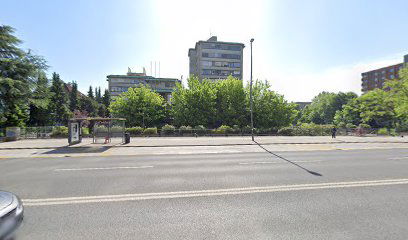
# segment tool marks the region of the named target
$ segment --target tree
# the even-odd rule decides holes
[[[86,112],[88,116],[94,117],[98,115],[98,107],[99,107],[97,102],[92,98],[90,97],[84,96],[80,98],[80,104],[81,104],[80,108],[81,110]]]
[[[404,67],[406,68],[401,69],[399,73],[400,79],[394,80],[388,80],[385,85],[385,89],[388,89],[389,91],[388,99],[393,102],[395,107],[395,111],[398,117],[405,120],[406,121],[408,121],[408,67]]]
[[[209,80],[204,80],[201,82],[195,76],[188,78],[188,88],[186,88],[180,84],[176,84],[176,88],[172,96],[172,101],[173,105],[172,108],[174,119],[176,125],[189,125],[193,126],[202,125],[209,127],[214,126],[215,124],[217,110],[216,109],[216,91],[215,84]]]
[[[49,87],[49,82],[44,72],[39,72],[39,75],[35,83],[35,87],[30,99],[29,116],[29,120],[28,124],[31,126],[45,126],[51,124],[51,120],[48,113],[51,100],[51,95]]]
[[[126,118],[126,126],[141,126],[145,127],[156,126],[161,123],[164,116],[164,107],[165,101],[163,97],[157,93],[152,91],[147,87],[143,85],[138,86],[140,87],[133,88],[129,88],[128,91],[121,94],[110,104],[109,109],[110,113],[115,117],[119,117]]]
[[[108,89],[105,89],[104,96],[103,94],[102,101],[102,105],[103,103],[106,107],[107,108],[109,107],[110,103],[110,93]]]
[[[243,105],[246,99],[244,86],[242,80],[229,76],[226,80],[218,81],[215,86],[217,91],[216,92],[216,107],[217,111],[216,116],[216,126],[226,125],[231,126],[235,125],[244,126],[248,125],[248,111]]]
[[[24,126],[29,114],[29,108],[31,89],[39,72],[46,69],[46,67],[44,59],[38,56],[32,55],[30,51],[26,52],[19,48],[18,46],[21,42],[18,38],[13,35],[14,29],[9,26],[1,25],[0,28],[0,125],[4,127],[11,126]]]
[[[95,89],[95,100],[99,103],[101,103],[102,102],[101,89],[100,87],[96,88]]]
[[[74,80],[71,84],[72,88],[70,93],[69,94],[69,105],[70,111],[74,112],[74,111],[79,109],[79,105],[78,90],[78,86],[76,82]]]
[[[52,78],[52,84],[50,90],[52,95],[51,96],[50,113],[54,122],[54,124],[60,125],[64,125],[66,124],[68,119],[71,114],[69,110],[68,103],[68,97],[63,85],[64,84],[60,77],[57,73],[54,72]]]
[[[335,123],[339,125],[344,125],[350,123],[357,125],[362,124],[367,124],[374,128],[391,127],[395,126],[397,120],[396,115],[394,108],[394,104],[388,97],[388,93],[381,89],[375,89],[355,99],[354,99],[344,106],[342,110],[337,112],[335,118]]]
[[[92,86],[89,86],[88,95],[87,96],[92,99],[94,99],[94,95]]]
[[[310,123],[312,122],[318,124],[331,124],[337,111],[342,109],[343,105],[347,104],[351,100],[358,96],[354,93],[350,92],[346,93],[339,92],[339,93],[322,92],[313,99],[311,104],[307,106],[303,109],[301,118],[300,119],[301,122],[306,122]]]
[[[253,104],[254,128],[273,129],[278,129],[290,125],[293,120],[297,114],[296,105],[287,102],[282,95],[280,95],[270,90],[270,86],[267,82],[255,81],[253,88]],[[246,105],[249,109],[249,85],[246,88]]]

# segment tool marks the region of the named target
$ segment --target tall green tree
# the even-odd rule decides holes
[[[248,113],[247,109],[243,104],[246,99],[245,91],[242,80],[229,76],[227,79],[217,82],[215,86],[217,91],[216,92],[216,107],[217,111],[216,116],[216,126],[225,125],[231,126],[235,125],[244,126],[248,124]]]
[[[347,104],[351,100],[358,97],[355,93],[350,92],[346,93],[340,92],[338,93],[322,92],[313,99],[311,104],[307,106],[303,109],[302,114],[300,121],[310,123],[312,122],[318,124],[331,124],[337,111],[342,109],[343,105]]]
[[[34,55],[29,51],[22,50],[19,46],[21,42],[14,34],[14,30],[11,26],[0,25],[0,124],[2,127],[13,126],[24,126],[29,116],[29,109],[31,90],[39,71],[43,71],[47,67],[43,58]]]
[[[96,117],[98,114],[98,103],[93,99],[89,97],[85,96],[84,96],[80,98],[80,108],[83,112],[84,110],[88,116],[92,117]]]
[[[52,82],[50,90],[51,94],[50,114],[54,122],[54,124],[60,125],[64,125],[68,122],[67,121],[71,114],[69,110],[68,97],[64,87],[63,82],[60,78],[59,74],[58,74],[54,72],[52,76]]]
[[[142,85],[135,88],[129,88],[128,91],[121,94],[110,104],[109,109],[110,113],[115,117],[119,117],[126,118],[126,126],[140,126],[145,127],[156,126],[160,125],[164,117],[164,107],[165,101],[163,97],[157,93],[152,91],[147,87]]]
[[[105,89],[104,94],[102,98],[102,105],[103,103],[106,107],[107,108],[109,107],[111,99],[109,90],[107,89]]]
[[[275,92],[270,90],[270,86],[267,82],[255,81],[253,88],[253,104],[254,128],[274,129],[278,129],[290,125],[297,114],[296,105],[291,103],[287,102],[282,95],[280,95]],[[246,105],[248,109],[250,104],[249,91],[249,85],[246,88]]]
[[[216,108],[217,88],[216,90],[215,83],[208,80],[204,80],[201,82],[195,77],[193,76],[188,79],[188,88],[186,88],[180,84],[176,84],[176,88],[172,96],[172,102],[173,104],[172,108],[174,119],[176,125],[189,125],[193,126],[202,125],[209,127],[215,126],[217,109]]]
[[[399,118],[403,119],[408,122],[408,67],[404,67],[406,68],[401,69],[399,73],[399,79],[395,80],[391,80],[387,81],[385,85],[385,89],[389,90],[389,92],[388,99],[394,103],[396,113]]]
[[[49,82],[44,72],[39,72],[39,75],[35,83],[35,86],[32,94],[30,100],[29,122],[27,123],[31,126],[45,126],[51,124],[51,120],[49,114],[49,110],[51,99],[51,95],[49,87]]]
[[[95,88],[95,100],[99,103],[103,102],[102,101],[101,88],[99,87],[97,88]]]
[[[79,104],[78,89],[78,85],[74,80],[71,84],[71,88],[72,87],[70,94],[69,92],[69,105],[70,111],[74,112],[74,111],[79,109]]]
[[[342,110],[337,112],[335,118],[335,123],[339,125],[344,125],[348,123],[351,123],[355,125],[359,125],[360,123],[367,124],[374,128],[393,127],[397,121],[397,116],[395,110],[394,104],[388,97],[389,93],[381,89],[375,89],[359,97],[354,99],[344,106]]]
[[[94,94],[92,86],[89,86],[89,88],[87,96],[92,99],[94,99]]]

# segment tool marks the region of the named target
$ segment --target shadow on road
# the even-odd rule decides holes
[[[254,140],[255,143],[264,150],[269,153],[275,156],[276,157],[281,159],[298,167],[315,176],[323,176],[323,175],[317,172],[312,171],[300,165],[285,158],[277,154],[270,151]]]
[[[56,148],[50,151],[45,152],[44,154],[61,154],[80,153],[101,153],[106,151],[110,149],[113,146],[100,146],[96,147],[62,147]]]

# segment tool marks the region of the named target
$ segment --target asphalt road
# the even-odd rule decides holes
[[[19,233],[19,239],[259,239],[406,239],[408,235],[408,149],[379,149],[374,150],[283,152],[178,155],[156,156],[128,156],[4,159],[0,161],[0,188],[17,193],[25,202],[25,222]]]

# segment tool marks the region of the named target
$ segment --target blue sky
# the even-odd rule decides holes
[[[381,66],[402,62],[403,55],[408,53],[408,31],[404,30],[408,21],[408,1],[402,0],[325,0],[283,0],[279,1],[253,0],[249,1],[239,0],[232,1],[212,0],[203,1],[183,0],[159,0],[147,1],[125,0],[108,1],[102,0],[72,0],[2,1],[0,24],[12,25],[17,30],[17,34],[24,42],[23,46],[46,58],[50,67],[49,72],[57,71],[65,81],[78,81],[81,91],[86,92],[89,85],[107,87],[106,74],[125,74],[128,66],[140,72],[144,66],[149,74],[151,61],[161,61],[161,77],[173,77],[185,79],[188,74],[188,48],[193,47],[196,41],[209,39],[210,34],[215,35],[222,41],[237,41],[246,44],[244,59],[244,80],[249,80],[249,39],[254,37],[254,78],[270,81],[273,89],[284,95],[291,101],[307,101],[321,91],[360,91],[360,73]]]

